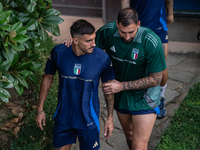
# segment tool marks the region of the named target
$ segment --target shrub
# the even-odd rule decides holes
[[[14,87],[20,95],[23,93],[23,87],[28,88],[27,77],[35,83],[38,83],[38,80],[35,74],[41,66],[41,63],[37,62],[37,61],[40,56],[40,52],[44,50],[41,45],[47,41],[48,37],[47,31],[51,33],[56,36],[60,36],[60,32],[58,24],[63,22],[63,19],[59,17],[60,12],[54,9],[52,9],[51,0],[2,0],[0,4],[0,99],[5,102],[8,102],[8,98],[10,97],[10,93],[5,89]]]

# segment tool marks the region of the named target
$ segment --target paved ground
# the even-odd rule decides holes
[[[166,100],[166,106],[167,116],[162,119],[157,119],[154,126],[153,132],[152,132],[148,147],[148,150],[153,150],[157,141],[158,143],[162,133],[170,124],[170,120],[174,114],[174,110],[178,109],[179,105],[186,95],[187,95],[189,87],[190,87],[195,83],[200,82],[200,41],[196,40],[197,33],[200,29],[200,19],[187,19],[175,18],[175,23],[169,26],[169,43],[169,53],[167,63],[169,75],[168,84],[165,94]],[[104,122],[106,118],[107,114],[106,112],[105,103],[101,89],[99,87],[99,95],[101,107],[100,122],[101,132],[100,136],[101,140],[100,144],[101,146],[100,150],[128,150],[123,132],[120,124],[118,120],[115,111],[114,116],[114,130],[111,138],[107,140],[103,137],[103,130]],[[80,17],[67,16],[62,16],[65,22],[60,25],[61,31],[61,37],[54,37],[54,39],[57,39],[57,43],[61,43],[65,39],[70,37],[69,30],[68,30],[71,25],[75,20],[80,19]],[[93,24],[97,29],[103,25],[103,22],[101,18],[82,18],[87,20]],[[72,150],[78,150],[78,143],[72,146]]]

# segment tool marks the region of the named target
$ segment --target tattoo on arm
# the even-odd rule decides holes
[[[165,3],[167,12],[167,16],[173,15],[173,0],[165,0]]]
[[[61,147],[57,148],[54,149],[56,150],[61,150]]]
[[[130,3],[128,2],[131,0],[121,0],[121,9],[128,8],[130,7]]]
[[[111,117],[113,117],[113,113],[114,99],[114,94],[107,94],[109,95],[104,94],[106,103],[107,105],[108,116]]]
[[[44,112],[42,109],[41,111],[37,112],[36,115],[38,116]]]
[[[150,73],[150,76],[137,80],[133,81],[125,82],[123,84],[123,89],[126,90],[134,90],[145,89],[147,88],[156,86],[160,84],[162,77],[162,70],[161,72],[155,73]]]

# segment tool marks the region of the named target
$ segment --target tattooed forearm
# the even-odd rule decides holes
[[[167,16],[173,15],[173,0],[165,0],[165,3],[167,12]]]
[[[128,2],[131,0],[121,0],[121,9],[128,8],[130,7],[130,3]]]
[[[113,117],[113,113],[114,99],[114,94],[107,94],[109,95],[104,94],[105,98],[105,99],[107,106],[108,117]]]
[[[162,77],[162,72],[157,72],[159,73],[151,73],[150,76],[137,80],[133,81],[125,82],[123,82],[123,89],[126,90],[134,90],[145,89],[147,88],[156,86],[160,84]]]

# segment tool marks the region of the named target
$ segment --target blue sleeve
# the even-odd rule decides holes
[[[55,47],[51,52],[46,65],[45,69],[45,73],[47,74],[54,75],[56,73],[57,69],[57,55],[55,51]]]
[[[108,56],[105,62],[104,67],[104,68],[101,74],[101,81],[104,82],[108,82],[110,80],[116,79],[115,78],[113,67],[111,61],[109,57]]]

